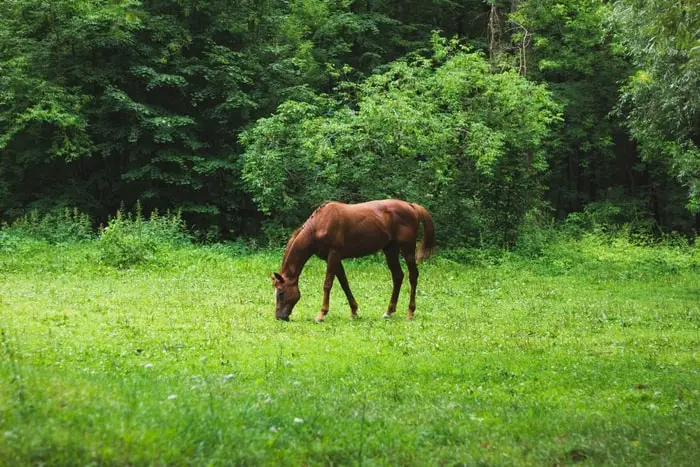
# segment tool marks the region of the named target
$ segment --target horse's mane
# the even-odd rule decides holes
[[[283,255],[283,262],[287,257],[293,243],[295,239],[299,234],[303,228],[305,224],[295,230],[291,235],[285,247]]]
[[[283,257],[283,264],[286,259],[293,243],[296,238],[307,226],[311,226],[314,218],[317,213],[325,206],[331,202],[329,201],[325,201],[318,206],[307,219],[302,226],[296,229],[291,235],[284,250]]]

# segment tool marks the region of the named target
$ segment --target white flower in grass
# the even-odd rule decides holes
[[[234,374],[228,374],[223,377],[223,381],[226,382],[233,378],[234,376]]]
[[[295,417],[293,421],[296,424],[300,424],[304,423],[304,420],[301,418]]]
[[[176,399],[177,397],[177,395],[176,394],[172,394],[168,396],[167,400],[171,401],[172,400]]]
[[[276,433],[280,431],[280,428],[276,426],[271,426],[269,429],[270,432],[275,433]]]
[[[153,367],[154,366],[150,363],[146,363],[145,365],[144,363],[144,368],[147,369],[149,369]]]

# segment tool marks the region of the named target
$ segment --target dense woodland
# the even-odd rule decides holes
[[[361,0],[3,0],[0,4],[0,219],[9,222],[34,210],[44,213],[75,207],[99,224],[123,206],[129,211],[139,202],[145,211],[180,209],[186,221],[208,239],[258,235],[277,240],[321,202],[330,199],[352,202],[394,196],[423,204],[434,214],[442,244],[511,246],[523,229],[555,221],[578,225],[622,225],[653,234],[674,231],[691,233],[700,223],[700,1],[646,0]]]

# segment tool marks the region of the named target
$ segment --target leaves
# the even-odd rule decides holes
[[[423,59],[396,62],[384,73],[374,75],[356,87],[356,101],[345,103],[320,95],[311,103],[289,101],[281,106],[275,115],[261,120],[242,135],[241,140],[246,149],[243,177],[261,210],[291,224],[299,222],[317,205],[328,198],[349,202],[395,197],[417,201],[432,209],[444,233],[455,242],[475,242],[474,232],[482,231],[501,243],[540,192],[541,162],[540,150],[550,124],[555,121],[557,108],[544,88],[530,83],[515,73],[492,74],[482,54],[456,51],[442,64]],[[472,212],[455,208],[468,202],[482,211]]]
[[[102,221],[123,202],[129,207],[142,198],[147,209],[183,207],[187,221],[230,235],[259,233],[266,213],[285,225],[299,221],[316,203],[332,197],[354,202],[384,196],[414,197],[427,203],[447,202],[441,215],[454,242],[498,232],[493,243],[510,244],[523,210],[545,194],[559,216],[620,194],[645,201],[661,225],[691,227],[672,174],[686,185],[692,210],[697,203],[697,92],[698,41],[694,3],[665,8],[663,2],[564,0],[506,2],[502,0],[363,2],[312,0],[211,0],[201,1],[16,0],[0,2],[0,215],[11,219],[37,206],[73,205]],[[612,114],[621,86],[631,72],[626,51],[639,69],[623,89],[618,113]],[[630,133],[639,143],[640,158],[636,146],[627,142]],[[488,61],[478,52],[488,50]]]
[[[697,91],[700,87],[700,60],[694,50],[700,25],[700,3],[696,0],[690,2],[669,4],[665,2],[653,1],[645,3],[630,0],[617,3],[615,13],[621,32],[619,37],[631,56],[637,70],[628,80],[622,91],[619,111],[627,116],[626,123],[633,137],[638,141],[642,156],[648,160],[663,160],[669,172],[685,185],[688,195],[687,209],[696,213],[700,212],[700,110],[700,98]]]

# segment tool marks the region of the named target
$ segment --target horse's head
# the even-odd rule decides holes
[[[275,272],[272,277],[275,292],[276,310],[276,318],[279,320],[289,321],[289,317],[294,307],[299,300],[301,295],[296,281],[292,282],[287,280],[281,275]]]

